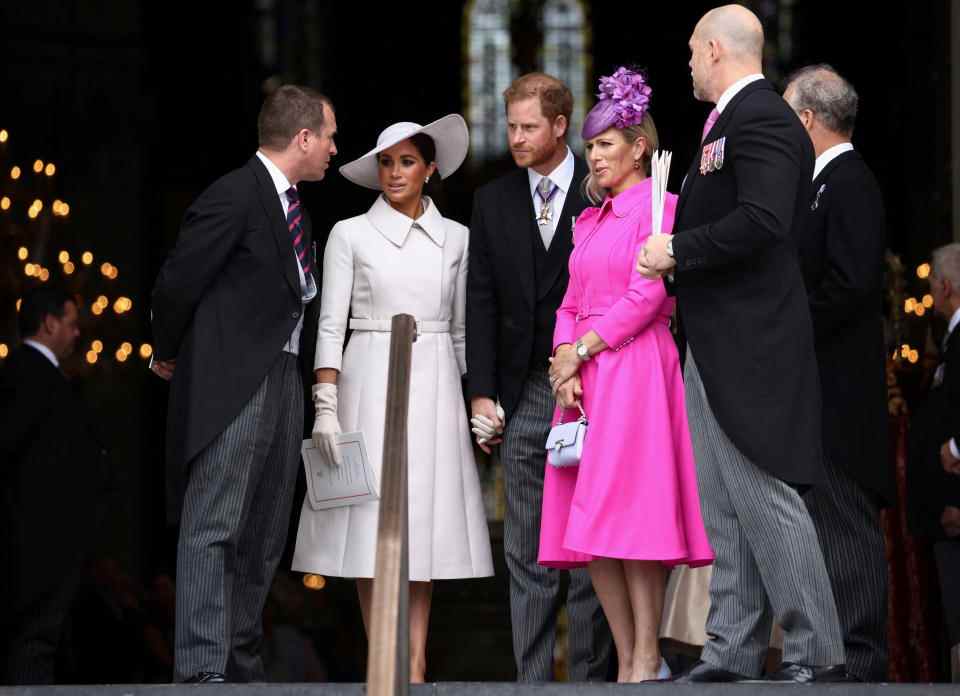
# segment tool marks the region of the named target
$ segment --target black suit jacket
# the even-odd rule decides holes
[[[161,360],[177,359],[169,397],[166,452],[172,487],[169,513],[177,516],[187,464],[235,419],[280,355],[303,311],[297,263],[278,194],[265,166],[255,155],[247,164],[216,181],[187,209],[177,244],[162,267],[153,292],[153,325],[156,357]],[[308,312],[301,335],[300,354],[304,370],[315,336],[315,312]],[[312,248],[312,232],[308,214],[304,210],[303,225],[308,248]]]
[[[677,264],[673,289],[677,296],[681,323],[703,381],[711,408],[727,436],[748,459],[781,479],[794,484],[811,484],[823,480],[820,399],[810,316],[793,233],[802,223],[809,207],[814,158],[812,145],[798,119],[768,81],[760,80],[746,86],[732,98],[704,140],[704,146],[725,137],[725,156],[721,169],[701,175],[699,156],[692,163],[678,202],[673,247]]]
[[[531,364],[534,337],[536,304],[545,300],[552,304],[554,313],[561,302],[569,279],[568,262],[572,247],[572,219],[588,205],[579,188],[588,171],[585,161],[575,156],[574,176],[563,206],[551,246],[547,271],[553,282],[536,282],[532,240],[539,237],[527,169],[518,169],[483,186],[475,193],[470,231],[469,267],[467,291],[466,346],[469,397],[498,398],[508,417],[516,407]],[[546,297],[538,297],[537,286],[550,288]],[[549,356],[545,354],[542,358],[545,368]]]
[[[860,486],[888,504],[895,500],[893,469],[887,455],[887,420],[885,364],[882,311],[885,235],[885,216],[881,193],[875,177],[857,152],[848,150],[830,161],[815,179],[807,222],[799,231],[797,239],[811,312],[822,394],[824,451],[828,459],[846,471]]]
[[[940,519],[945,506],[960,507],[960,477],[943,471],[940,456],[940,447],[960,430],[960,330],[955,329],[950,335],[942,359],[942,382],[933,386],[924,401],[915,407],[911,416],[909,436],[909,460],[907,468],[907,497],[912,529],[916,533],[937,539],[946,538]]]
[[[84,404],[71,383],[43,354],[26,344],[13,351],[0,369],[0,542],[0,561],[5,609],[0,614],[7,614],[12,606],[15,621],[31,619],[22,612],[38,612],[32,601],[46,601],[59,584],[78,571],[87,553],[95,547],[106,482],[105,450]]]

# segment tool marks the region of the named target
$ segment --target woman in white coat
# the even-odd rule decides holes
[[[336,457],[334,438],[338,432],[363,431],[371,464],[379,471],[382,459],[391,316],[400,313],[412,314],[418,322],[418,337],[413,347],[408,429],[410,636],[411,681],[422,682],[425,670],[425,649],[433,579],[485,577],[493,574],[490,544],[460,380],[465,371],[465,294],[468,246],[468,228],[443,217],[422,189],[436,171],[445,179],[462,164],[468,149],[468,129],[462,117],[453,113],[426,126],[405,122],[392,125],[380,134],[376,148],[339,170],[350,182],[382,192],[365,214],[336,223],[330,234],[325,252],[313,395],[316,410],[313,443],[330,458]],[[356,579],[365,626],[369,627],[379,502],[315,511],[304,501],[293,561],[293,570]],[[348,326],[353,331],[345,351],[342,344]]]

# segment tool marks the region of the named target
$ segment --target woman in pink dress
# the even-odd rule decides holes
[[[666,568],[679,564],[701,567],[714,559],[702,521],[677,350],[669,326],[675,302],[667,296],[662,282],[643,279],[635,269],[636,254],[652,231],[650,161],[657,144],[657,132],[647,108],[651,91],[643,75],[621,67],[613,76],[600,79],[601,99],[588,115],[582,131],[590,170],[584,189],[599,207],[587,208],[576,221],[568,290],[558,311],[550,375],[559,406],[555,419],[576,419],[581,404],[589,421],[581,465],[564,469],[547,465],[544,488],[539,563],[566,569],[586,565],[612,631],[619,659],[619,682],[633,682],[668,678],[670,674],[658,651],[658,631],[663,605]],[[671,230],[677,197],[667,193],[663,215],[663,232]]]

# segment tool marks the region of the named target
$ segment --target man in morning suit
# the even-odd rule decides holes
[[[784,629],[784,665],[770,679],[806,682],[844,678],[844,653],[835,603],[816,532],[799,490],[823,482],[820,399],[811,320],[793,234],[809,209],[814,150],[797,117],[761,73],[763,34],[759,19],[742,5],[728,5],[708,12],[697,25],[689,42],[694,97],[715,104],[702,132],[700,149],[686,176],[678,202],[673,235],[652,235],[640,253],[639,271],[650,277],[672,273],[671,291],[677,295],[680,324],[686,335],[685,389],[704,520],[715,552],[706,631],[708,638],[699,662],[681,678],[685,681],[730,681],[760,676],[774,620]]]
[[[104,451],[80,396],[61,371],[61,362],[73,352],[78,336],[78,307],[72,296],[60,288],[43,285],[24,292],[17,320],[23,344],[14,350],[0,368],[0,584],[4,607],[0,612],[0,684],[51,684],[55,682],[55,662],[66,619],[88,554],[94,547],[105,472]]]
[[[948,644],[952,655],[953,679],[958,680],[957,660],[960,656],[960,561],[960,477],[945,465],[943,447],[956,446],[956,439],[960,434],[960,300],[960,243],[951,243],[936,249],[932,256],[932,270],[929,280],[936,313],[947,321],[946,334],[941,341],[941,361],[935,372],[932,387],[925,401],[912,410],[910,425],[910,458],[907,469],[907,488],[913,533],[929,538],[933,543],[940,583],[942,607]]]
[[[816,154],[812,194],[806,223],[796,232],[813,325],[822,397],[822,422],[826,484],[812,488],[803,498],[816,528],[836,600],[843,636],[848,674],[861,681],[880,682],[887,678],[887,571],[884,540],[880,525],[880,506],[895,501],[894,479],[886,449],[887,408],[882,306],[886,215],[876,178],[851,143],[859,101],[854,87],[828,65],[813,65],[798,70],[789,79],[783,96],[808,132]]]
[[[510,152],[519,169],[476,190],[471,224],[467,306],[466,347],[473,430],[485,451],[502,440],[499,456],[504,467],[507,509],[504,527],[505,556],[510,575],[511,621],[519,681],[551,681],[556,618],[561,604],[559,571],[538,565],[538,556],[546,441],[555,404],[548,377],[556,313],[568,284],[568,258],[572,249],[572,221],[587,204],[579,189],[588,167],[568,149],[565,139],[574,102],[569,88],[557,79],[539,72],[521,76],[504,92]],[[569,623],[569,673],[572,680],[605,679],[611,646],[609,630],[586,569],[572,570],[567,600]]]
[[[312,251],[310,222],[299,201],[298,182],[322,180],[335,149],[336,120],[330,100],[310,89],[286,84],[266,98],[258,119],[259,148],[253,158],[209,187],[187,210],[177,244],[161,269],[153,294],[153,321],[157,375],[172,379],[168,412],[167,465],[183,473],[184,485],[177,565],[177,606],[175,648],[175,679],[199,682],[263,681],[261,612],[285,543],[300,458],[304,386],[298,364],[314,339],[315,327],[305,326],[304,313],[319,288]]]

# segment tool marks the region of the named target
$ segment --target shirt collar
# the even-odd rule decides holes
[[[563,161],[551,172],[547,175],[550,179],[560,190],[565,195],[568,193],[574,176],[575,160],[572,152],[567,146],[567,154]],[[532,167],[527,169],[530,186],[531,196],[535,196],[537,187],[544,176],[535,171]]]
[[[43,344],[32,339],[25,339],[23,343],[33,348],[39,352],[50,361],[53,365],[59,369],[59,362],[57,358],[50,348]]]
[[[410,230],[415,226],[423,230],[427,235],[437,246],[443,247],[445,239],[445,227],[444,220],[436,206],[429,197],[424,195],[423,199],[425,209],[422,215],[415,220],[398,211],[387,202],[383,195],[378,195],[366,216],[369,222],[385,237],[396,246],[401,247],[405,242]]]
[[[953,314],[948,324],[947,337],[949,337],[960,322],[960,308],[958,308]]]
[[[716,103],[716,109],[721,114],[723,111],[736,94],[749,84],[765,77],[759,73],[755,73],[744,77],[736,81],[726,89]]]
[[[852,143],[848,142],[844,142],[831,147],[822,153],[816,158],[813,179],[815,180],[827,165],[838,156],[846,152],[854,150]]]
[[[626,216],[638,206],[642,201],[650,196],[652,184],[652,177],[648,177],[612,198],[608,197],[604,202],[603,207],[605,208],[609,206],[617,217],[622,218]]]
[[[272,160],[260,150],[257,150],[256,155],[265,166],[273,182],[278,194],[285,194],[288,189],[292,186],[288,179]]]

